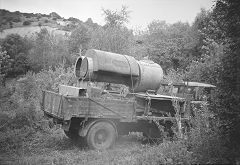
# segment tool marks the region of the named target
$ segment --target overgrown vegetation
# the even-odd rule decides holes
[[[1,83],[0,88],[0,151],[1,155],[0,162],[12,159],[17,164],[78,164],[82,163],[97,164],[110,164],[114,163],[119,164],[205,164],[236,163],[239,159],[240,101],[239,75],[240,65],[239,52],[240,30],[238,25],[240,21],[240,5],[239,1],[217,0],[215,6],[211,11],[201,10],[192,25],[180,22],[168,25],[165,21],[156,20],[150,23],[147,30],[136,33],[125,27],[130,14],[125,6],[119,11],[103,10],[107,22],[103,27],[93,23],[91,19],[83,23],[75,18],[69,18],[68,21],[75,21],[66,28],[72,31],[71,35],[60,36],[52,34],[44,28],[32,38],[24,38],[16,34],[12,34],[1,40],[0,55],[0,79]],[[189,80],[210,83],[217,86],[217,91],[213,102],[208,109],[204,106],[195,110],[195,116],[192,120],[192,129],[186,134],[187,139],[179,138],[175,141],[166,140],[158,145],[143,145],[139,143],[134,143],[131,149],[119,145],[111,150],[103,151],[87,151],[67,140],[62,131],[49,128],[49,121],[43,118],[41,107],[41,90],[47,90],[58,91],[58,84],[75,85],[76,81],[73,72],[73,65],[80,51],[83,56],[88,48],[93,48],[133,56],[137,59],[148,58],[161,65],[164,70],[167,81]],[[13,15],[4,10],[0,10],[3,14],[2,23],[8,19],[13,22],[17,22],[19,18],[19,11]],[[57,13],[51,13],[52,18],[62,19]],[[31,18],[31,14],[24,13],[24,17]],[[40,19],[49,15],[36,15]],[[44,22],[48,23],[49,19],[44,18]],[[93,161],[91,154],[96,157]]]

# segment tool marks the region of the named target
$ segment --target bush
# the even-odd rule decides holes
[[[24,21],[23,24],[25,26],[30,25],[32,23],[29,21]]]
[[[189,133],[188,134],[188,138],[186,142],[186,143],[188,147],[193,153],[193,155],[196,159],[198,163],[203,164],[215,164],[230,163],[228,159],[231,157],[229,152],[225,145],[227,141],[223,136],[221,131],[220,128],[220,123],[218,118],[210,113],[208,107],[207,109],[206,105],[201,105],[203,106],[199,109],[194,109],[195,115],[194,119],[192,117],[191,123],[193,127]]]
[[[16,22],[21,22],[21,18],[18,16],[15,17],[14,18],[13,16],[12,21],[18,23]]]
[[[19,155],[24,154],[24,144],[26,144],[29,140],[31,136],[35,131],[32,129],[28,127],[24,127],[19,129],[8,130],[3,133],[0,134],[0,153],[4,153],[12,156],[16,154]]]
[[[42,70],[41,72],[37,73],[28,72],[24,77],[19,79],[15,88],[14,92],[11,96],[8,90],[0,88],[1,95],[0,99],[1,103],[0,108],[0,116],[3,116],[0,119],[0,153],[7,153],[11,154],[15,153],[17,154],[21,154],[22,150],[27,150],[28,147],[26,148],[28,141],[33,140],[31,135],[36,133],[38,131],[47,131],[47,127],[43,123],[46,121],[43,117],[43,113],[41,109],[40,104],[42,96],[42,90],[49,90],[57,92],[59,84],[74,85],[75,81],[74,75],[73,68],[66,68],[66,70],[62,64],[61,66],[54,68],[56,69]]]
[[[38,14],[37,17],[38,20],[42,18],[41,14]]]
[[[0,106],[2,112],[10,112],[14,113],[12,119],[14,119],[15,123],[19,121],[20,122],[15,125],[19,127],[27,126],[34,127],[41,118],[42,112],[40,108],[40,104],[42,96],[42,90],[49,90],[53,91],[58,92],[58,88],[59,84],[74,85],[75,81],[74,73],[72,68],[65,69],[63,66],[58,66],[55,70],[51,69],[42,71],[36,74],[29,71],[24,77],[19,79],[14,89],[14,93],[10,96],[8,90],[3,90],[6,88],[3,88],[0,96],[2,101]],[[15,127],[14,121],[13,124],[8,126],[14,129]],[[3,100],[4,96],[7,99]]]
[[[184,142],[178,141],[174,142],[166,141],[161,144],[160,145],[149,148],[138,160],[138,163],[136,164],[152,165],[165,164],[192,164],[196,163],[192,155],[193,153],[188,151],[187,147]]]
[[[202,103],[202,108],[194,109],[195,115],[190,122],[192,126],[189,132],[185,133],[184,138],[172,142],[170,141],[165,141],[161,144],[157,146],[154,146],[148,149],[138,160],[138,164],[226,164],[233,163],[233,156],[226,147],[226,141],[223,137],[220,128],[219,119],[213,117],[206,106]]]

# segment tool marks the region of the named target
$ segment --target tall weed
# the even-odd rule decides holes
[[[225,143],[226,141],[223,137],[220,128],[220,123],[218,122],[218,118],[213,115],[209,110],[205,104],[201,104],[201,106],[193,107],[195,115],[191,119],[190,123],[191,127],[189,132],[186,132],[182,138],[179,137],[175,139],[177,141],[169,141],[165,140],[163,143],[158,145],[151,148],[138,159],[138,164],[228,164],[233,162],[229,158],[231,157],[226,147]],[[176,123],[175,125],[176,128],[172,128],[178,130]]]
[[[42,70],[41,72],[37,73],[28,72],[27,74],[18,80],[15,87],[11,94],[8,94],[9,92],[1,96],[1,108],[0,112],[1,116],[5,116],[4,118],[0,118],[0,132],[0,146],[2,151],[9,152],[12,150],[12,152],[17,152],[22,145],[21,141],[27,137],[26,133],[31,134],[37,131],[43,130],[46,128],[44,122],[46,121],[43,117],[43,113],[40,106],[42,95],[42,90],[49,90],[57,92],[59,84],[73,85],[75,81],[73,72],[73,68],[66,68],[62,65],[54,69],[50,68],[47,70]],[[3,91],[3,89],[0,90]]]
[[[186,142],[186,146],[187,145],[189,150],[193,151],[193,155],[198,161],[198,163],[219,164],[225,163],[229,163],[228,159],[230,156],[225,144],[226,143],[226,139],[224,139],[222,132],[221,132],[219,119],[210,112],[206,104],[204,103],[202,104],[201,104],[200,108],[194,108],[194,114],[195,112],[194,118],[191,119],[192,128],[188,134],[188,138]]]

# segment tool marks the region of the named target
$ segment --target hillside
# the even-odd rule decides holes
[[[4,9],[0,9],[0,38],[4,38],[5,37],[9,34],[16,33],[24,37],[25,36],[30,36],[34,34],[35,32],[39,32],[41,28],[46,28],[51,32],[58,34],[70,34],[71,31],[80,24],[91,24],[95,26],[99,26],[98,24],[94,23],[93,22],[91,18],[90,18],[85,22],[79,20],[79,19],[72,17],[66,19],[62,17],[55,12],[53,12],[47,15],[48,14],[34,13],[22,13],[18,11],[12,12],[9,11]]]
[[[47,26],[40,26],[42,27],[36,26],[29,26],[27,27],[19,27],[8,29],[2,30],[4,31],[0,32],[0,38],[5,38],[7,35],[11,34],[16,33],[23,37],[25,36],[29,37],[35,34],[36,33],[40,32],[41,28],[46,28],[49,32],[55,34],[68,35],[72,32],[61,30],[59,30],[56,28],[51,27]]]

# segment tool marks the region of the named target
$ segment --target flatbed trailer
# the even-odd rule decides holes
[[[43,91],[43,95],[42,106],[45,116],[52,118],[55,123],[63,125],[61,126],[67,136],[72,139],[79,139],[87,143],[90,148],[97,149],[105,149],[112,146],[119,135],[125,135],[131,132],[143,132],[143,135],[149,138],[158,139],[163,137],[163,131],[167,131],[171,132],[171,127],[179,118],[181,122],[189,119],[185,112],[184,106],[185,100],[181,98],[169,96],[144,93],[133,94],[132,97],[119,98],[95,97],[82,96],[78,97],[65,95],[49,91]],[[177,100],[181,111],[176,112],[173,102]]]

